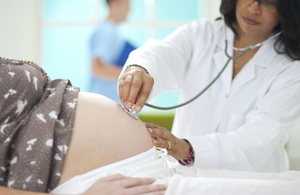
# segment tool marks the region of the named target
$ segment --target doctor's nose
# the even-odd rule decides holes
[[[260,2],[256,1],[252,2],[254,3],[249,4],[248,8],[247,8],[250,13],[253,14],[260,14],[261,12]]]

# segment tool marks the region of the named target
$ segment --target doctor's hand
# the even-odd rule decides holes
[[[152,195],[161,195],[165,193],[166,187],[165,185],[159,184],[151,185],[155,180],[156,179],[146,178],[136,178],[126,177],[120,174],[116,174],[114,175],[113,175],[101,178],[94,184],[84,193],[81,195],[120,195],[118,194],[127,195],[143,194]]]
[[[148,74],[145,69],[142,68],[137,66],[131,66],[121,75],[118,81],[119,96],[121,101],[127,109],[131,109],[134,103],[136,104],[135,106],[135,110],[136,112],[140,112],[147,100],[154,84],[154,78],[149,75]]]
[[[189,145],[184,139],[180,139],[175,136],[165,128],[157,125],[148,123],[144,123],[146,127],[152,138],[153,142],[156,147],[166,148],[168,150],[168,154],[172,156],[177,160],[182,159],[188,159],[189,157]]]

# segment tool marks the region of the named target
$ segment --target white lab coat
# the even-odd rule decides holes
[[[195,151],[195,165],[201,168],[210,168],[268,172],[279,172],[288,170],[289,165],[287,156],[284,147],[288,139],[287,132],[298,120],[300,115],[300,62],[290,60],[283,55],[278,55],[273,48],[274,40],[268,40],[232,81],[233,66],[231,62],[219,79],[199,98],[187,106],[177,109],[172,131],[175,135],[181,138],[187,138],[193,146]],[[138,64],[144,66],[154,78],[154,85],[150,98],[164,91],[182,89],[179,104],[193,97],[207,85],[218,73],[222,68],[227,60],[224,51],[225,47],[222,21],[212,22],[205,20],[197,20],[190,24],[181,27],[162,41],[150,40],[140,48],[131,53],[123,70],[130,64]],[[227,27],[228,44],[228,53],[232,56],[234,36],[233,32]]]

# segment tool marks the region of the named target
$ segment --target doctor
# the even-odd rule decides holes
[[[166,90],[182,90],[179,103],[184,102],[192,98],[208,84],[221,70],[228,59],[224,52],[225,46],[224,32],[226,29],[228,42],[228,53],[232,56],[240,55],[241,51],[234,49],[247,47],[265,41],[262,46],[249,51],[240,58],[232,61],[218,80],[200,97],[186,106],[177,109],[171,134],[164,128],[150,124],[146,124],[156,146],[168,148],[169,153],[178,160],[185,159],[184,165],[192,164],[194,155],[194,164],[201,168],[210,168],[267,172],[281,172],[289,169],[289,163],[284,146],[288,140],[287,132],[299,119],[300,113],[300,2],[296,0],[223,0],[220,9],[226,23],[224,28],[222,20],[212,22],[201,19],[181,27],[162,41],[148,41],[145,45],[131,53],[121,74],[118,81],[120,101],[129,109],[136,102],[135,110],[139,112],[147,100]],[[268,37],[282,31],[278,37],[269,40]]]

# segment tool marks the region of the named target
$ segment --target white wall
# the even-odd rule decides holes
[[[41,48],[41,14],[40,9],[41,5],[41,0],[0,0],[0,55],[1,57],[26,60],[35,62],[40,64],[41,60]]]
[[[300,171],[300,122],[299,122],[289,131],[290,139],[286,146],[290,161],[290,169],[292,170],[296,170]]]
[[[205,18],[210,19],[208,20],[214,21],[216,18],[221,16],[220,12],[219,11],[220,6],[221,4],[221,0],[205,0],[204,3],[204,4],[206,8],[204,10],[204,14]]]

